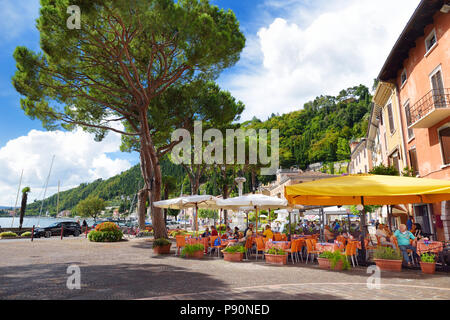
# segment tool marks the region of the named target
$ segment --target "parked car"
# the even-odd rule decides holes
[[[46,227],[40,227],[35,229],[34,232],[33,237],[38,238],[42,236],[48,238],[52,236],[57,236],[61,235],[61,228],[63,228],[63,236],[67,236],[72,235],[78,237],[81,233],[81,225],[77,222],[70,221],[68,222],[56,222]]]
[[[174,221],[167,221],[166,225],[168,229],[173,229],[180,228],[180,226],[178,222]]]

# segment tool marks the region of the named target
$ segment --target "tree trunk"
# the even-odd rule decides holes
[[[26,192],[22,194],[21,208],[20,211],[19,227],[19,231],[21,231],[23,222],[24,216],[26,210],[27,200],[27,194]]]
[[[137,208],[138,216],[139,229],[145,229],[146,208],[146,202],[148,198],[148,194],[146,188],[139,190],[138,195],[138,204]]]
[[[164,222],[164,216],[161,209],[153,206],[153,203],[161,200],[161,192],[162,178],[160,165],[155,146],[154,146],[151,138],[147,115],[145,110],[140,115],[141,133],[140,138],[141,150],[140,148],[141,164],[141,168],[144,181],[144,190],[146,190],[149,199],[149,203],[151,210],[151,215],[155,238],[168,238],[167,233],[166,226]]]

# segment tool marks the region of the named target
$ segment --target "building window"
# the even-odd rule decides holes
[[[450,127],[446,127],[440,130],[439,131],[439,136],[443,158],[444,165],[446,165],[450,164]]]
[[[419,171],[417,157],[417,153],[415,148],[410,150],[409,149],[410,164],[415,176],[417,176],[419,175]]]
[[[441,70],[437,68],[437,71],[432,74],[431,77],[431,82],[433,94],[433,99],[435,106],[435,108],[444,108],[446,107],[445,94]]]
[[[390,102],[387,106],[389,121],[390,132],[392,135],[395,131],[393,115],[392,109],[392,105]]]
[[[388,162],[389,166],[394,166],[400,174],[399,160],[399,156],[397,151],[390,156],[389,155]]]
[[[427,53],[436,45],[437,41],[435,30],[433,30],[425,40],[426,53]]]
[[[407,78],[407,76],[406,69],[404,69],[401,75],[401,85],[402,85],[406,82]]]
[[[410,140],[413,136],[414,138],[414,132],[412,128],[410,128],[408,127],[412,124],[411,121],[410,106],[409,102],[407,102],[404,107],[405,109],[406,120],[408,129],[408,137]]]

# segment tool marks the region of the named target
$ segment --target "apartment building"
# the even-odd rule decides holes
[[[423,0],[413,14],[391,51],[378,76],[379,82],[373,97],[373,106],[366,139],[366,147],[372,155],[370,167],[378,164],[393,165],[401,172],[408,167],[416,177],[450,180],[450,12],[450,2],[446,0]],[[450,201],[431,204],[415,204],[411,208],[416,221],[421,224],[424,232],[432,234],[439,240],[450,240]]]

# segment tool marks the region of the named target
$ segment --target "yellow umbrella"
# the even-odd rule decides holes
[[[314,181],[285,187],[285,196],[290,204],[313,205],[355,205],[359,204],[370,205],[387,205],[409,203],[431,203],[450,200],[450,182],[445,180],[393,176],[362,174],[356,174]]]

